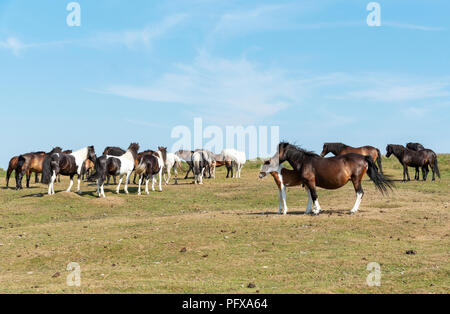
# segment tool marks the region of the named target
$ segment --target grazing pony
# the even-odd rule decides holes
[[[119,156],[121,156],[125,154],[127,152],[119,147],[106,147],[102,155]],[[109,175],[107,175],[107,180],[106,184],[109,185],[111,176]],[[114,182],[114,186],[115,185],[117,184],[116,180],[116,176],[114,174],[113,178]]]
[[[315,215],[319,214],[321,210],[316,190],[317,186],[326,189],[338,189],[352,181],[357,196],[355,204],[350,214],[352,214],[358,211],[364,193],[362,187],[361,182],[366,172],[381,193],[387,192],[388,188],[392,189],[393,184],[380,173],[371,156],[364,156],[352,153],[328,158],[324,158],[312,152],[307,151],[297,146],[282,141],[279,145],[277,154],[271,159],[270,164],[277,165],[287,161],[298,174],[300,179],[307,189],[311,198],[312,208],[308,209],[307,213],[311,212]]]
[[[193,171],[192,155],[196,152],[192,151],[184,150],[180,150],[175,153],[176,157],[177,156],[181,159],[185,161],[189,168],[186,174],[184,179],[186,180],[187,179],[190,172]]]
[[[406,148],[415,151],[420,151],[425,150],[425,148],[422,144],[418,143],[413,143],[409,142],[411,143],[407,143]],[[416,167],[415,170],[415,179],[417,182],[420,178],[419,167]],[[428,166],[426,166],[427,169],[426,174],[429,171]]]
[[[150,178],[152,178],[152,191],[155,191],[155,184],[157,175],[161,173],[163,166],[160,159],[155,152],[148,152],[143,154],[139,161],[138,165],[135,170],[136,174],[139,175],[139,182],[138,195],[141,195],[141,184],[144,177],[146,181],[146,186],[145,191],[148,196],[149,194],[149,186],[148,188]]]
[[[12,172],[16,170],[19,157],[20,156],[15,156],[10,159],[6,175],[6,188],[10,187],[9,186],[9,182]],[[36,172],[36,180],[38,179],[38,175]],[[27,179],[28,181],[28,178]]]
[[[59,174],[70,177],[70,183],[66,192],[70,192],[73,185],[73,179],[76,174],[78,178],[77,193],[80,193],[81,177],[83,173],[83,166],[86,160],[88,159],[95,163],[96,159],[95,150],[94,146],[89,146],[69,154],[57,153],[51,153],[50,162],[44,163],[43,168],[42,181],[49,184],[48,195],[55,195],[54,184],[56,179]]]
[[[234,171],[233,176],[233,178],[240,178],[242,169],[246,162],[246,156],[244,152],[241,152],[234,149],[225,149],[221,152],[222,156],[222,160],[231,160]]]
[[[260,171],[259,178],[261,179],[265,178],[268,174],[272,175],[277,186],[279,191],[279,214],[283,213],[285,215],[287,214],[288,210],[286,199],[286,187],[291,187],[303,185],[302,179],[300,175],[297,171],[285,169],[283,165],[279,165],[275,163],[271,164],[271,160],[267,160],[262,166]],[[309,198],[308,199],[308,203],[306,211],[308,213],[311,211],[312,205],[311,197],[309,189],[307,189]]]
[[[215,160],[215,164],[213,172],[213,176],[215,179],[215,170],[220,167],[225,166],[227,170],[227,177],[225,178],[230,178],[230,172],[232,177],[233,175],[233,164],[231,160],[224,160],[222,154],[214,154],[213,159]]]
[[[210,166],[212,162],[209,155],[206,151],[196,151],[192,156],[192,160],[194,175],[194,183],[202,185],[203,183],[203,179],[204,173],[209,164]]]
[[[437,156],[433,151],[425,149],[426,150],[416,151],[410,150],[401,145],[390,144],[386,148],[387,153],[386,156],[388,158],[392,155],[397,156],[396,157],[403,166],[403,181],[410,181],[408,166],[416,168],[421,167],[422,168],[423,180],[426,181],[428,172],[428,165],[431,167],[433,174],[432,180],[435,181],[435,173],[440,179],[440,172],[439,172]]]
[[[325,157],[328,153],[332,153],[336,156],[343,155],[351,153],[359,154],[365,156],[370,156],[374,159],[372,160],[377,163],[380,173],[383,173],[382,167],[382,163],[380,150],[372,146],[365,146],[356,148],[346,145],[342,143],[325,143],[323,146],[323,150],[320,157]]]
[[[33,152],[35,153],[30,153],[19,156],[17,162],[15,174],[16,180],[16,189],[18,190],[23,189],[22,184],[22,179],[25,174],[27,178],[26,183],[26,187],[30,189],[30,182],[31,172],[36,174],[35,182],[39,184],[38,175],[40,173],[42,173],[42,169],[43,161],[45,157],[46,153],[44,152]]]
[[[129,179],[131,174],[135,168],[136,161],[138,157],[139,144],[132,143],[124,154],[120,156],[104,155],[98,158],[95,164],[95,174],[90,178],[97,179],[97,192],[100,197],[106,197],[104,191],[104,185],[107,175],[119,176],[120,178],[116,191],[117,194],[120,194],[120,187],[122,183],[124,177],[126,176],[124,192],[129,195],[128,188]]]

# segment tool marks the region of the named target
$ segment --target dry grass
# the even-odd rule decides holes
[[[319,191],[320,202],[325,211],[319,218],[303,215],[307,199],[304,191],[298,188],[289,190],[288,198],[291,214],[285,217],[276,215],[278,198],[272,179],[257,180],[258,167],[255,163],[245,167],[242,180],[225,180],[222,170],[217,180],[207,180],[202,188],[183,180],[179,186],[165,186],[164,192],[138,197],[134,185],[130,189],[131,195],[112,195],[113,187],[107,188],[107,200],[95,198],[95,186],[83,184],[83,195],[60,193],[52,197],[35,197],[40,193],[45,193],[46,187],[38,185],[23,191],[0,189],[0,293],[256,293],[415,293],[450,293],[450,232],[449,213],[450,156],[444,155],[440,157],[442,180],[435,182],[397,182],[397,189],[390,197],[382,197],[368,180],[364,182],[365,195],[359,214],[352,216],[347,215],[355,200],[351,184],[338,191]],[[80,263],[82,272],[82,284],[79,289],[66,286],[66,265],[71,262]],[[378,262],[382,268],[382,286],[371,288],[366,284],[368,262]],[[384,160],[386,173],[400,179],[401,173],[396,160]],[[62,191],[68,185],[65,181],[55,189]],[[407,255],[406,250],[415,250],[417,254]],[[256,285],[255,289],[246,288],[250,282]],[[4,172],[0,184],[4,186]]]

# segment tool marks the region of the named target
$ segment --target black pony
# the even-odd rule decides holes
[[[418,151],[425,150],[425,148],[422,144],[418,143],[413,143],[411,142],[406,144],[406,148],[407,148],[414,151]],[[415,170],[415,179],[417,182],[420,178],[420,176],[419,167],[416,167]],[[429,172],[428,165],[426,166],[427,170],[427,174]]]
[[[386,147],[387,154],[385,155],[388,159],[391,155],[395,155],[403,167],[403,180],[405,183],[406,179],[410,181],[408,166],[416,168],[418,167],[422,168],[423,180],[426,181],[428,172],[428,165],[430,166],[433,172],[432,180],[435,181],[435,173],[440,179],[440,172],[439,172],[437,156],[433,151],[425,149],[417,152],[406,148],[401,145],[397,145],[391,144]]]

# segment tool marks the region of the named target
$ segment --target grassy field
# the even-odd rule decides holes
[[[225,179],[221,169],[216,180],[206,180],[204,186],[193,186],[192,180],[182,181],[180,185],[164,187],[164,192],[138,197],[135,185],[130,188],[131,195],[114,195],[112,186],[106,187],[107,199],[97,199],[94,186],[83,183],[81,196],[71,193],[59,193],[53,197],[38,195],[47,191],[41,184],[19,192],[10,189],[0,188],[0,293],[450,293],[450,155],[441,155],[439,159],[442,179],[435,182],[396,182],[397,190],[386,198],[378,193],[370,181],[364,181],[365,196],[359,214],[348,216],[356,198],[351,183],[337,191],[318,190],[319,199],[324,211],[319,217],[304,215],[307,199],[306,193],[300,187],[288,190],[289,216],[275,215],[278,209],[278,192],[272,179],[257,180],[259,165],[253,162],[244,167],[242,179]],[[380,287],[368,287],[366,282],[368,262],[379,262],[382,274]],[[67,266],[71,261],[81,265],[81,287],[67,287]],[[384,161],[385,172],[396,179],[401,179],[401,169],[396,158]],[[56,187],[57,192],[67,189],[66,180]],[[0,185],[5,186],[5,172],[1,171]],[[415,254],[405,254],[412,249]]]

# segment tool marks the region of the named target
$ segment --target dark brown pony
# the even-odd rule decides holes
[[[31,174],[34,173],[36,174],[36,183],[39,183],[38,174],[42,173],[42,167],[43,163],[46,153],[44,152],[35,152],[26,154],[19,156],[18,159],[15,172],[16,182],[16,189],[19,190],[23,189],[22,182],[23,176],[26,175],[26,187],[30,189],[30,182]]]
[[[298,172],[299,178],[309,191],[313,205],[312,213],[318,215],[321,211],[316,190],[317,186],[326,189],[338,189],[352,181],[357,197],[356,201],[351,213],[355,213],[359,208],[360,203],[364,194],[361,183],[366,171],[378,190],[382,193],[386,192],[393,187],[393,184],[380,173],[371,156],[364,156],[352,153],[329,158],[324,158],[312,152],[307,151],[297,146],[282,141],[279,145],[277,153],[270,162],[274,164],[278,163],[281,164],[286,161]]]
[[[359,154],[365,156],[372,156],[373,161],[377,163],[380,173],[383,173],[382,166],[381,155],[380,150],[376,148],[371,146],[365,146],[356,148],[346,145],[342,143],[325,143],[323,146],[323,150],[321,154],[322,157],[325,157],[328,153],[332,153],[336,156],[343,155],[351,153]]]
[[[409,150],[418,151],[425,150],[425,148],[422,144],[418,143],[413,143],[409,142],[411,143],[407,143],[406,148],[411,149]],[[417,180],[417,182],[420,178],[419,167],[416,167],[415,170],[415,180]],[[428,166],[426,166],[427,170],[426,173],[430,172],[429,171]],[[422,174],[424,175],[423,172]]]
[[[6,188],[10,187],[9,186],[9,182],[12,172],[16,170],[19,157],[20,156],[15,156],[11,158],[9,163],[6,175]],[[36,179],[38,179],[38,175],[36,173]]]
[[[428,165],[431,167],[433,174],[432,180],[435,181],[435,173],[440,179],[440,172],[439,172],[437,156],[433,151],[427,149],[419,151],[415,151],[408,149],[401,145],[390,144],[386,147],[387,155],[385,156],[389,158],[392,155],[397,156],[396,157],[403,166],[403,181],[410,181],[408,166],[416,168],[418,167],[422,168],[423,180],[426,181],[428,172]]]

